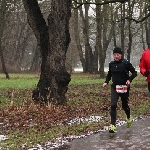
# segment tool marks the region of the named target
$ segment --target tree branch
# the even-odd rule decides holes
[[[128,2],[128,0],[112,0],[101,2],[96,3],[92,2],[90,2],[86,1],[81,3],[76,0],[73,0],[77,5],[78,3],[77,7],[72,7],[74,8],[78,8],[82,6],[84,4],[90,4],[101,5],[105,5],[106,4],[120,2],[121,3]]]

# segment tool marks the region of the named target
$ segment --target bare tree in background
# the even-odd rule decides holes
[[[2,69],[5,74],[7,79],[9,79],[9,75],[6,68],[4,56],[4,49],[5,49],[2,45],[2,41],[3,33],[6,21],[6,14],[9,7],[7,5],[7,0],[3,0],[1,1],[0,10],[0,21],[1,19],[0,24],[0,57],[2,65]]]

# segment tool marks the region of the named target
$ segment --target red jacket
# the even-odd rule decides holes
[[[145,71],[149,71],[150,73],[150,48],[149,48],[145,50],[144,50],[141,57],[139,66],[140,68],[141,75],[142,73],[143,75]],[[150,82],[150,74],[149,74],[146,80],[149,82]]]

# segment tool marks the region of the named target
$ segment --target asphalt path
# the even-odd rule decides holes
[[[145,117],[147,118],[138,118],[133,121],[133,124],[131,128],[127,128],[125,123],[122,125],[117,127],[117,132],[115,133],[109,133],[108,130],[104,131],[101,131],[95,134],[88,136],[82,138],[76,139],[59,148],[56,149],[59,150],[150,150],[150,117]]]

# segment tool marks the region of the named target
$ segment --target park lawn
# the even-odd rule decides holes
[[[103,126],[110,124],[109,116],[110,104],[109,106],[110,94],[110,84],[107,88],[103,89],[102,86],[104,79],[99,79],[99,75],[94,75],[79,73],[74,73],[71,77],[71,81],[68,87],[68,91],[66,95],[67,101],[67,105],[63,106],[56,106],[52,105],[46,106],[42,106],[32,101],[31,96],[32,91],[36,86],[38,82],[39,78],[39,74],[10,74],[10,80],[5,79],[5,76],[1,74],[0,77],[0,122],[4,122],[1,124],[0,133],[7,136],[7,140],[1,141],[0,146],[3,149],[19,150],[23,148],[23,147],[27,149],[37,144],[43,144],[48,141],[55,141],[58,137],[62,137],[72,135],[77,135],[86,134],[93,130],[95,132],[103,128]],[[149,101],[150,99],[149,95],[147,88],[147,83],[144,77],[139,74],[131,84],[130,99],[129,105],[130,104],[132,116],[135,117],[142,115],[150,115],[150,105]],[[75,123],[68,125],[67,122],[75,118],[87,117],[88,116],[102,116],[105,118],[103,120],[95,122],[80,122],[79,124]],[[121,120],[125,120],[126,118],[124,113],[121,107],[121,103],[119,100],[117,111],[118,116],[117,117]],[[9,97],[9,93],[13,93],[13,97]]]

